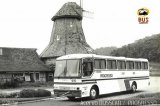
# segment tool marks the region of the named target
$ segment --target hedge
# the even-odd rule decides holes
[[[26,98],[39,97],[44,97],[51,96],[51,92],[47,90],[41,89],[33,90],[35,89],[25,89],[21,91],[20,90],[19,97],[22,98]]]

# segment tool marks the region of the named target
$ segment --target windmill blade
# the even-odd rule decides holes
[[[92,19],[94,18],[94,12],[83,10],[83,17],[84,17]]]
[[[83,10],[83,0],[80,0],[80,6]]]
[[[84,17],[88,18],[93,19],[94,15],[93,17],[94,13],[93,12],[87,11],[83,9],[83,0],[80,0],[80,7],[81,7],[83,14],[82,12],[83,17]]]

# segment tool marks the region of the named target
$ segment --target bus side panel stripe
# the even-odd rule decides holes
[[[90,79],[82,80],[82,82],[88,81],[92,81],[105,80],[112,80],[125,79],[134,80],[138,80],[149,79],[149,76],[143,76],[141,77],[126,77],[118,78],[114,78],[100,79]]]
[[[130,85],[129,80],[124,80],[124,85],[125,83],[126,90],[130,90]]]

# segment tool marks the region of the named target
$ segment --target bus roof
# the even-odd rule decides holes
[[[149,61],[147,59],[141,58],[129,58],[123,57],[109,56],[100,55],[92,54],[72,54],[68,55],[65,55],[58,58],[56,60],[72,59],[76,59],[87,58],[88,57],[89,58],[93,57],[94,58],[109,59],[123,60],[132,61]]]

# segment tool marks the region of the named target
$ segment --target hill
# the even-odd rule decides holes
[[[136,58],[146,58],[150,61],[155,62],[160,62],[160,34],[156,34],[156,35],[149,36],[142,39],[138,40],[133,43],[126,45],[120,48],[116,49],[111,52],[111,55],[116,56],[122,56]]]
[[[112,51],[118,49],[115,47],[103,47],[95,49],[95,53],[99,55],[105,55],[110,56]]]

